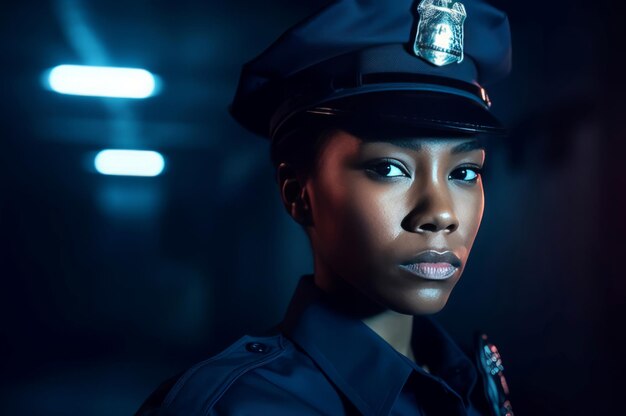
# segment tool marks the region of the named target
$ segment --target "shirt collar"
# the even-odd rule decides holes
[[[309,275],[301,278],[281,326],[284,334],[305,351],[331,380],[364,415],[388,415],[410,374],[415,371],[425,374],[419,367],[409,364],[406,359],[358,318],[349,316],[334,307],[323,291],[314,284],[313,276]],[[429,318],[415,319],[412,342],[414,351],[422,357],[428,356],[434,371],[457,392],[466,397],[474,383],[475,375],[472,364],[445,333]],[[428,342],[420,343],[420,339],[427,338]]]
[[[437,322],[427,316],[416,316],[414,319],[412,337],[412,348],[417,361],[428,362],[431,373],[443,380],[448,387],[462,398],[467,407],[470,403],[470,395],[477,381],[477,372],[472,362],[448,334]]]

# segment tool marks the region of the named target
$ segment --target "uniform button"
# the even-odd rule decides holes
[[[269,347],[265,344],[257,342],[251,342],[246,344],[246,347],[247,351],[255,353],[266,353],[269,349]]]

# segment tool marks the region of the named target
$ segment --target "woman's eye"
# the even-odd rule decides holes
[[[463,167],[455,170],[449,175],[449,179],[454,180],[459,180],[469,182],[476,182],[477,178],[481,175],[482,171],[480,168],[470,167]]]
[[[408,176],[402,168],[390,162],[382,162],[369,167],[369,170],[380,176],[388,178],[395,177],[404,176]]]

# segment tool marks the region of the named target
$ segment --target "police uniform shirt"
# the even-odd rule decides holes
[[[511,66],[511,42],[507,15],[482,0],[447,1],[443,0],[403,0],[385,1],[337,0],[291,28],[258,56],[244,65],[230,112],[243,127],[278,144],[292,129],[305,128],[310,120],[354,118],[379,126],[400,125],[414,132],[431,130],[497,136],[506,130],[491,112],[491,102],[484,87],[508,74]],[[358,318],[342,312],[313,282],[312,276],[304,276],[299,283],[284,320],[272,336],[241,338],[219,355],[197,365],[152,395],[137,414],[187,416],[206,415],[475,415],[480,396],[474,365],[445,333],[429,317],[414,317],[412,347],[417,362],[428,367],[428,371],[399,353]],[[484,351],[479,367],[481,375],[487,374],[486,390],[497,404],[496,413],[513,414],[496,387],[504,385],[498,351],[485,341],[477,351]]]
[[[340,415],[480,415],[469,400],[477,378],[473,364],[443,330],[428,317],[414,317],[412,345],[416,360],[427,364],[429,373],[398,352],[359,319],[341,312],[314,283],[312,276],[304,276],[300,280],[285,317],[275,334],[262,337],[245,336],[218,355],[191,368],[163,393],[156,393],[143,406],[138,415]]]

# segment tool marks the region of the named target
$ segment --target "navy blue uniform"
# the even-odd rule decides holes
[[[415,317],[412,342],[415,360],[426,365],[429,372],[396,351],[358,318],[349,316],[333,305],[313,282],[312,275],[301,278],[284,320],[273,335],[260,337],[244,336],[220,354],[189,369],[167,390],[155,393],[137,414],[142,416],[157,415],[188,416],[207,415],[481,415],[472,404],[471,397],[477,378],[476,367],[436,323],[426,317]]]
[[[505,76],[511,68],[511,47],[508,17],[482,0],[392,0],[338,0],[292,28],[256,58],[244,65],[230,112],[240,124],[277,145],[294,131],[344,118],[352,124],[376,127],[384,135],[395,127],[407,128],[415,137],[433,130],[494,137],[506,131],[491,111],[491,101],[484,86]],[[477,372],[471,361],[433,321],[426,317],[415,317],[412,338],[413,355],[423,368],[400,354],[359,319],[345,313],[318,289],[310,276],[302,278],[284,320],[269,337],[243,337],[219,355],[193,367],[182,376],[155,392],[137,414],[142,415],[403,415],[474,415],[483,390],[477,383]],[[479,368],[493,414],[512,416],[500,358],[496,348],[483,337],[476,347]]]

